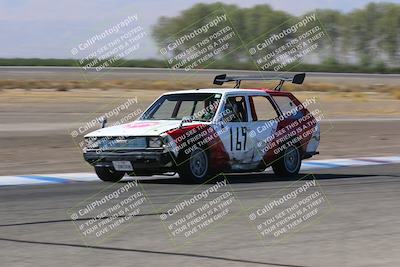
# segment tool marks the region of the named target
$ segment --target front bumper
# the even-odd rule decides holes
[[[108,152],[104,151],[100,152],[92,151],[88,151],[83,154],[85,160],[89,163],[94,166],[101,166],[110,168],[114,168],[113,167],[112,161],[130,161],[135,171],[140,171],[157,174],[171,171],[175,171],[175,161],[172,154],[167,151],[159,149],[142,149],[144,150],[132,151],[116,151]]]

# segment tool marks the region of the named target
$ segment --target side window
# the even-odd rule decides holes
[[[253,121],[264,121],[273,119],[277,117],[278,115],[275,109],[268,98],[264,96],[253,96],[251,97],[250,98],[250,104],[252,108],[252,115]]]
[[[296,107],[295,103],[288,97],[286,96],[273,96],[273,98],[279,107],[282,112],[282,113],[286,113],[292,110]]]
[[[229,122],[247,122],[247,112],[245,98],[244,96],[235,96],[233,97],[228,97],[225,104],[223,111],[224,111],[226,121]]]

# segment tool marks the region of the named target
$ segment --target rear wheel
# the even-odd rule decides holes
[[[272,166],[274,173],[278,176],[294,176],[298,174],[301,166],[301,160],[302,162],[300,150],[296,146],[292,145],[285,149],[284,153],[280,157]]]
[[[122,179],[122,177],[126,174],[123,172],[116,171],[106,167],[99,167],[95,166],[95,171],[97,175],[102,181],[113,182],[117,182]]]
[[[180,178],[185,181],[197,183],[202,183],[206,181],[209,176],[209,159],[207,153],[202,148],[197,148],[190,154],[189,158],[184,159],[184,163],[180,166],[178,171]]]

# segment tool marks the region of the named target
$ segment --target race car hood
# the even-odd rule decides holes
[[[181,123],[181,120],[139,120],[141,121],[136,121],[125,124],[103,128],[92,132],[84,136],[86,137],[92,137],[115,136],[157,136],[165,132],[179,127]],[[198,124],[198,123],[185,123],[185,125]]]

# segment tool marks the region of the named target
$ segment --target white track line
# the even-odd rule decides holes
[[[7,176],[0,176],[0,186],[21,185],[50,184],[69,183],[80,182],[99,181],[95,173],[58,173],[54,174],[41,174],[29,175]],[[328,169],[346,167],[365,166],[389,164],[393,164],[400,163],[400,156],[390,156],[386,157],[367,157],[363,158],[341,159],[311,160],[302,162],[301,171],[309,170]],[[140,178],[140,180],[144,180],[155,179],[150,177]],[[165,176],[166,180],[171,176]],[[157,179],[161,179],[158,176]]]

